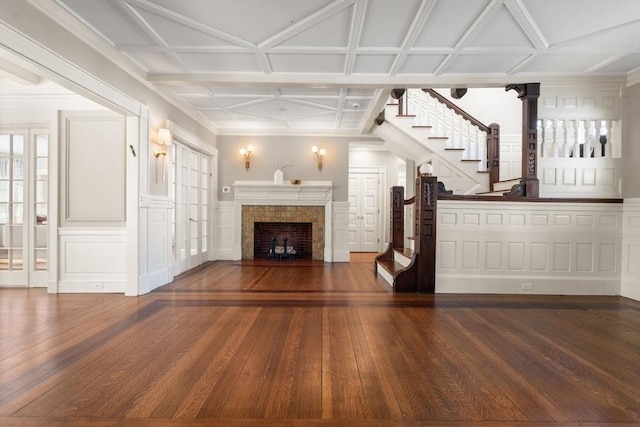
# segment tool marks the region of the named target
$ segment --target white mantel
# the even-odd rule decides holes
[[[333,186],[332,181],[304,181],[300,184],[295,185],[288,182],[281,184],[275,184],[271,181],[235,181],[233,185],[235,192],[235,200],[240,201],[244,204],[264,204],[287,205],[324,205],[331,202],[332,198],[332,190]]]
[[[325,206],[325,235],[324,262],[332,262],[333,257],[332,244],[332,195],[333,186],[332,181],[304,181],[300,184],[292,184],[288,182],[281,184],[275,184],[271,181],[234,181],[235,218],[242,218],[242,205],[269,205],[292,206]],[[233,259],[238,260],[242,258],[241,238],[242,234],[241,221],[236,220],[234,234],[234,250]]]

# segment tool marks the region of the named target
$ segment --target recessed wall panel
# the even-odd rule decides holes
[[[544,271],[548,270],[548,244],[545,242],[535,242],[531,244],[531,270],[538,271]]]
[[[603,243],[599,245],[599,268],[600,272],[612,272],[616,271],[616,245],[608,243]],[[640,258],[635,258],[635,264],[639,264],[637,263],[640,262]]]
[[[485,260],[486,258],[485,268],[488,270],[502,270],[502,242],[486,242],[485,249]]]
[[[570,271],[571,266],[570,262],[571,248],[569,243],[554,243],[552,256],[553,262],[553,270],[557,272],[566,272]]]
[[[576,271],[581,272],[593,272],[593,244],[589,243],[576,243]]]
[[[524,270],[524,264],[525,266],[524,258],[525,244],[522,242],[510,242],[507,244],[508,256],[508,270]]]
[[[454,269],[456,264],[456,241],[442,241],[440,244],[440,255],[438,259],[441,269]]]
[[[463,269],[469,269],[476,270],[478,269],[479,249],[479,242],[475,241],[467,241],[463,243],[463,254],[462,265]]]

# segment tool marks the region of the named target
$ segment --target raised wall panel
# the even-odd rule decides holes
[[[509,225],[515,225],[519,226],[521,225],[525,225],[525,215],[523,214],[510,214],[509,217]]]
[[[456,241],[440,241],[440,253],[437,258],[440,265],[441,269],[454,269],[456,264]]]
[[[562,184],[565,185],[575,185],[576,183],[576,169],[570,168],[572,169],[566,168],[562,170]]]
[[[489,225],[502,225],[502,215],[500,214],[486,214],[486,224]]]
[[[617,216],[613,215],[601,215],[599,218],[599,226],[602,227],[616,227],[617,225]]]
[[[567,214],[558,214],[554,215],[554,225],[559,226],[567,226],[571,224],[571,216]]]
[[[524,270],[525,264],[524,260],[525,244],[522,242],[510,242],[507,244],[508,258],[508,270]]]
[[[476,270],[478,269],[479,249],[479,242],[475,241],[468,241],[463,243],[462,249],[463,249],[462,261],[462,265],[463,269],[469,269]]]
[[[480,219],[479,214],[475,213],[466,213],[464,214],[463,215],[463,224],[472,225],[479,225],[480,221]]]
[[[576,243],[576,272],[593,272],[593,259],[594,255],[592,243]]]
[[[599,272],[614,272],[617,270],[616,265],[617,265],[616,254],[616,245],[611,243],[603,243],[599,245]],[[637,258],[635,262],[636,264],[639,262],[640,258]]]
[[[455,225],[457,222],[457,217],[455,213],[442,213],[440,217],[440,223],[444,225]]]
[[[488,270],[502,270],[502,242],[486,242],[485,259],[485,268]]]
[[[627,247],[627,272],[635,274],[640,274],[640,262],[637,261],[640,260],[640,245],[630,244]]]
[[[616,173],[615,169],[609,168],[603,168],[598,171],[600,178],[598,183],[602,185],[615,185],[616,179]]]
[[[553,262],[553,270],[557,272],[566,272],[570,271],[571,265],[571,247],[570,243],[554,243],[552,256]]]
[[[554,168],[545,168],[543,171],[543,183],[549,185],[556,185],[556,169]]]
[[[532,223],[533,225],[542,226],[548,225],[548,215],[546,214],[532,214],[531,219],[532,217]]]
[[[588,169],[583,169],[582,174],[582,185],[587,186],[595,186],[596,184],[596,170],[591,168],[586,168]]]
[[[577,225],[581,227],[593,227],[594,225],[594,219],[593,215],[577,215]]]
[[[564,97],[563,100],[563,107],[567,109],[575,109],[577,106],[577,98],[575,97]]]
[[[62,126],[63,144],[63,202],[64,211],[63,220],[66,224],[77,223],[111,226],[121,226],[125,219],[125,125],[124,118],[109,112],[99,113],[93,112],[84,114],[68,112],[63,114]]]
[[[548,244],[545,242],[532,242],[531,245],[531,270],[536,271],[548,271]]]

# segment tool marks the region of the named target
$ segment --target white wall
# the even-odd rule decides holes
[[[233,200],[233,182],[239,180],[272,180],[275,169],[270,163],[281,165],[288,163],[292,165],[287,167],[283,171],[285,180],[296,179],[311,181],[333,181],[333,201],[347,201],[348,182],[349,139],[341,138],[302,136],[218,136],[218,149],[220,161],[218,172],[218,198],[222,201],[228,201]],[[244,159],[239,153],[240,149],[252,145],[256,148],[250,159],[251,163],[250,169],[246,171],[244,165]],[[325,149],[328,153],[324,156],[322,171],[318,170],[316,158],[310,148],[315,145]],[[231,192],[225,194],[221,187],[230,187]]]
[[[623,141],[622,152],[622,157],[624,162],[622,187],[622,196],[626,198],[636,198],[640,197],[640,162],[640,82],[626,89],[623,99],[624,116],[622,123],[622,137]]]

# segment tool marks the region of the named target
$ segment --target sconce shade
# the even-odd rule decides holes
[[[321,171],[323,166],[322,161],[324,155],[326,155],[326,150],[322,148],[319,149],[319,148],[315,145],[311,147],[312,152],[316,155],[317,161],[318,170]]]
[[[249,171],[250,165],[250,157],[252,153],[254,150],[254,146],[250,145],[249,145],[245,148],[241,148],[240,150],[240,154],[244,157],[245,161],[245,170]]]
[[[171,134],[169,129],[161,128],[158,131],[158,142],[159,144],[167,146],[171,144]]]

